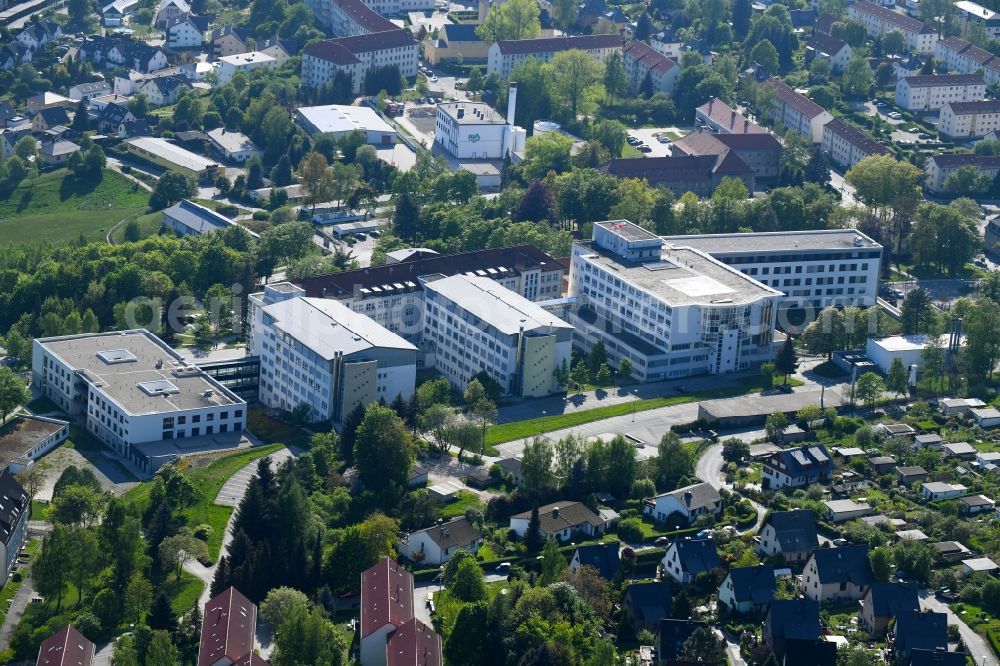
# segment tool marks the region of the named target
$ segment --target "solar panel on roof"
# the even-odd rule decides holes
[[[828,461],[829,459],[823,452],[821,448],[815,447],[809,447],[809,452],[816,460],[822,463]]]
[[[792,456],[799,464],[805,465],[810,464],[809,460],[805,455],[803,451],[799,450],[794,450],[790,452]]]

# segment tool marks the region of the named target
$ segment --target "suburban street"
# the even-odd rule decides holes
[[[934,598],[932,591],[922,590],[920,594],[921,607],[925,609],[948,614],[948,624],[953,624],[958,626],[963,641],[977,666],[1000,666],[994,652],[984,639],[960,619],[956,614],[951,611],[950,607]]]

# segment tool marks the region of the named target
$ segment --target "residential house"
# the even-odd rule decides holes
[[[983,401],[977,398],[947,398],[939,401],[939,407],[946,416],[957,415],[964,415],[969,413],[971,409],[985,407],[986,405]]]
[[[662,619],[658,624],[655,634],[654,645],[659,664],[684,663],[676,661],[684,644],[695,630],[701,628],[709,628],[705,622],[680,619]]]
[[[763,471],[764,487],[771,489],[794,488],[802,487],[815,483],[825,483],[831,480],[835,465],[824,446],[820,443],[796,448],[785,449],[774,453],[763,461]]]
[[[696,127],[705,128],[713,132],[739,134],[768,133],[766,129],[750,121],[741,114],[733,109],[722,100],[713,98],[696,109],[695,118]]]
[[[166,25],[166,33],[165,46],[170,49],[177,50],[200,48],[205,39],[205,35],[209,26],[209,18],[204,16],[197,16],[190,14],[182,14],[169,19]]]
[[[543,539],[554,538],[564,542],[577,533],[590,537],[602,535],[607,527],[601,518],[582,503],[573,501],[550,503],[538,509],[541,535]],[[532,512],[527,511],[510,517],[510,529],[522,539],[527,532]]]
[[[208,137],[214,149],[224,157],[231,162],[243,163],[255,156],[259,156],[263,153],[250,138],[241,132],[237,131],[227,131],[224,126],[207,132]]]
[[[837,118],[830,121],[823,127],[822,148],[834,163],[845,169],[849,169],[862,160],[873,155],[892,155],[892,151],[884,145],[872,138],[860,129]]]
[[[896,468],[896,472],[900,483],[909,487],[918,482],[923,482],[927,479],[929,475],[927,471],[921,467],[917,466],[901,466]]]
[[[154,24],[158,27],[164,27],[168,24],[170,20],[183,15],[191,13],[191,8],[186,0],[161,0],[155,12]]]
[[[993,500],[981,494],[962,497],[958,499],[959,511],[961,515],[970,516],[989,511],[990,512],[994,511],[996,505]]]
[[[521,459],[511,457],[509,458],[501,458],[495,463],[500,469],[504,476],[510,476],[516,486],[521,487],[525,484],[521,473]]]
[[[948,648],[947,625],[947,617],[946,613],[928,612],[922,612],[918,610],[908,610],[897,614],[893,636],[893,647],[895,658],[897,663],[905,664],[909,662],[910,652],[915,649],[931,650],[944,649]]]
[[[80,151],[81,147],[77,144],[68,140],[54,137],[50,138],[47,137],[39,142],[39,157],[44,164],[52,166],[62,165],[68,162],[73,153]]]
[[[980,174],[992,179],[1000,170],[1000,156],[986,155],[977,155],[969,153],[946,153],[931,156],[927,159],[925,167],[925,186],[932,192],[938,193],[947,190],[949,176],[962,167],[972,167]],[[966,413],[971,407],[967,405],[963,409],[952,413]],[[942,406],[945,401],[941,401]]]
[[[669,617],[672,604],[672,587],[668,581],[655,581],[630,583],[626,589],[622,601],[622,609],[625,617],[631,624],[635,633],[644,630],[655,632],[660,620]]]
[[[723,178],[735,178],[741,180],[750,192],[756,189],[752,170],[734,154],[728,151],[723,158],[714,155],[696,156],[683,155],[651,158],[618,158],[612,159],[600,168],[604,172],[619,178],[631,178],[644,179],[651,185],[669,189],[679,196],[690,191],[701,197],[710,197]]]
[[[905,77],[896,82],[895,103],[904,110],[926,112],[940,109],[946,105],[961,102],[976,102],[984,99],[986,84],[981,73],[967,74],[921,75]]]
[[[808,598],[821,602],[832,600],[857,600],[861,599],[867,587],[874,581],[868,557],[868,546],[864,544],[857,544],[840,547],[815,550],[805,565],[801,581],[802,592]]]
[[[40,643],[36,666],[91,666],[94,661],[96,646],[75,628],[70,624]]]
[[[177,102],[182,91],[193,88],[185,77],[175,76],[157,76],[145,79],[139,87],[137,91],[146,96],[148,102],[151,106],[158,107],[171,105]]]
[[[956,458],[962,460],[974,460],[978,451],[973,446],[967,442],[945,442],[942,447],[942,453],[945,458]]]
[[[808,62],[818,58],[829,62],[833,73],[841,73],[853,54],[851,47],[843,40],[821,32],[815,32],[811,38],[806,42],[806,58]]]
[[[933,549],[935,556],[935,560],[938,562],[953,564],[962,561],[971,555],[971,551],[962,543],[954,541],[942,541],[928,544]]]
[[[937,433],[928,433],[926,434],[916,435],[914,438],[914,442],[917,449],[925,449],[940,450],[943,445],[944,441],[943,437]]]
[[[708,483],[699,483],[643,500],[643,514],[658,522],[666,522],[672,514],[679,514],[690,526],[698,516],[711,514],[718,516],[722,510],[721,497],[718,491]]]
[[[69,90],[69,99],[76,101],[85,100],[89,101],[93,98],[109,94],[113,91],[111,87],[106,81],[97,81],[95,82],[83,83],[72,86]]]
[[[637,40],[632,40],[622,50],[622,62],[626,73],[629,93],[635,96],[643,87],[649,78],[649,91],[654,94],[658,92],[663,92],[669,95],[673,93],[676,82],[680,75],[681,69],[678,64],[644,42]]]
[[[988,407],[984,408],[978,408],[970,409],[970,414],[977,425],[983,428],[990,428],[1000,426],[1000,410],[993,407]]]
[[[897,463],[896,459],[890,456],[875,456],[867,459],[868,464],[872,469],[875,474],[880,475],[891,472],[895,468]]]
[[[881,423],[874,427],[875,432],[886,437],[899,437],[910,438],[914,437],[917,433],[916,429],[911,425],[903,423]]]
[[[275,59],[277,68],[279,68],[293,56],[298,53],[298,44],[293,40],[280,38],[276,36],[262,40],[257,45],[257,50]]]
[[[14,155],[14,150],[18,141],[22,138],[31,134],[30,129],[24,127],[16,129],[10,128],[0,129],[0,154],[4,159],[8,159]]]
[[[860,601],[859,626],[868,632],[874,640],[884,639],[890,619],[896,617],[902,612],[920,609],[919,602],[918,586],[915,582],[899,583],[890,583],[874,582],[866,591]]]
[[[420,564],[437,566],[446,563],[457,551],[463,550],[476,555],[482,540],[482,532],[465,517],[460,517],[442,524],[411,533],[404,538],[399,545],[399,553]]]
[[[16,35],[15,39],[26,47],[33,51],[61,37],[62,33],[61,26],[54,21],[48,20],[42,20],[37,22],[31,22]]]
[[[925,54],[933,53],[939,36],[934,28],[901,12],[896,12],[892,8],[864,0],[860,0],[851,5],[848,9],[848,17],[863,23],[870,37],[880,38],[889,32],[897,31],[902,33],[906,41],[907,46],[910,51]]]
[[[824,636],[815,640],[787,639],[785,645],[785,655],[781,666],[837,666],[838,644],[830,640],[840,637],[830,636]]]
[[[241,54],[222,57],[217,60],[218,70],[218,80],[220,85],[226,85],[236,74],[241,72],[249,76],[252,71],[263,68],[270,69],[276,68],[277,62],[274,58],[259,51],[252,51]]]
[[[765,643],[779,659],[786,654],[786,642],[792,640],[801,640],[810,641],[817,640],[820,636],[819,605],[814,599],[798,599],[796,600],[775,600],[770,603],[765,618],[763,633]]]
[[[32,131],[39,134],[43,133],[58,126],[69,126],[71,123],[70,117],[64,108],[60,107],[49,107],[41,110],[33,116],[31,123]]]
[[[722,566],[713,539],[681,539],[673,542],[668,546],[665,555],[661,561],[661,567],[664,574],[669,576],[679,583],[688,584],[699,574]]]
[[[98,129],[102,134],[113,135],[118,135],[122,132],[124,124],[135,120],[134,114],[126,107],[116,103],[109,103],[103,107],[97,116]]]
[[[582,50],[601,62],[612,52],[622,53],[622,39],[616,35],[605,34],[518,40],[499,40],[488,48],[488,61],[486,75],[495,73],[503,80],[507,80],[515,67],[530,58],[543,63],[550,61],[557,53],[570,50]]]
[[[910,651],[910,666],[966,666],[967,662],[967,655],[963,652],[950,652],[945,648],[938,648],[933,650],[921,649],[917,648]]]
[[[921,487],[923,499],[927,501],[933,501],[958,497],[965,494],[969,490],[966,486],[959,484],[952,484],[944,482],[924,482]]]
[[[30,63],[32,59],[32,51],[21,43],[17,42],[10,42],[0,46],[0,69],[7,71],[15,68],[22,64]]]
[[[835,523],[843,522],[867,515],[871,512],[871,506],[863,502],[856,502],[850,499],[839,499],[835,500],[827,500],[823,502],[826,508],[825,518],[829,521]]]
[[[602,578],[609,581],[614,580],[620,572],[620,550],[621,544],[616,541],[603,543],[581,545],[575,549],[569,563],[570,571],[575,572],[585,566],[594,567]]]
[[[772,565],[760,565],[758,566],[731,568],[720,586],[718,595],[719,601],[727,606],[730,610],[741,613],[747,613],[757,608],[761,608],[773,600],[776,589],[774,569]]]
[[[796,132],[805,139],[814,143],[822,143],[824,125],[832,120],[833,116],[819,105],[795,90],[776,77],[771,77],[767,83],[773,91],[775,96],[775,103],[770,112],[771,119]]]
[[[213,31],[210,37],[212,45],[213,58],[217,60],[222,57],[235,55],[251,51],[248,42],[252,38],[253,30],[231,26],[224,26]]]
[[[759,530],[759,539],[755,549],[762,557],[781,555],[786,562],[804,562],[818,546],[818,536],[815,515],[811,510],[797,509],[789,511],[775,511],[767,514]]]
[[[674,143],[671,151],[673,155],[683,154],[694,156],[712,155],[723,161],[733,154],[753,172],[755,181],[762,180],[776,179],[779,171],[779,163],[783,148],[780,142],[770,133],[726,134],[717,134],[704,131],[700,131],[689,134]]]
[[[1000,466],[1000,451],[993,451],[989,452],[978,452],[976,458],[976,463],[982,467],[986,468]]]
[[[233,587],[229,587],[206,603],[203,616],[199,651],[197,663],[201,666],[229,664],[252,666],[253,662],[257,615],[257,606]]]

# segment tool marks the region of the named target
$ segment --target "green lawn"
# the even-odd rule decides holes
[[[82,234],[88,241],[100,240],[116,222],[142,214],[147,210],[148,194],[119,174],[106,169],[100,183],[83,182],[68,174],[64,168],[23,181],[10,195],[0,194],[0,243],[34,244],[49,243],[59,244],[75,240]]]
[[[695,393],[666,396],[631,401],[590,409],[496,425],[489,428],[486,438],[486,454],[496,455],[495,445],[506,442],[534,436],[550,431],[568,428],[608,418],[630,414],[634,410],[641,411],[711,399],[730,397],[762,391],[764,378],[755,378],[742,381],[736,386]],[[800,380],[789,378],[789,385],[796,386],[803,384]]]
[[[218,558],[224,532],[232,511],[230,507],[215,505],[215,498],[227,479],[245,465],[281,448],[282,444],[271,444],[221,456],[205,466],[191,469],[186,473],[197,493],[197,499],[195,504],[182,510],[179,515],[187,525],[193,528],[201,524],[209,524],[214,531],[207,541],[209,555],[213,560]],[[152,484],[148,482],[137,485],[126,493],[125,498],[145,509]]]
[[[162,211],[155,212],[142,215],[136,218],[140,228],[140,238],[145,238],[157,235],[162,225]],[[124,241],[125,224],[122,224],[112,234],[112,240],[116,243],[120,243]]]
[[[44,502],[32,499],[31,503],[30,514],[30,520],[43,521],[48,521],[52,506],[50,502]]]
[[[204,584],[196,576],[183,571],[179,582],[173,574],[157,586],[157,590],[162,590],[170,599],[172,608],[175,614],[180,615],[192,609],[196,604],[204,588]]]
[[[465,515],[465,510],[470,507],[479,506],[480,502],[479,497],[474,493],[467,491],[461,491],[456,494],[456,500],[444,506],[441,513],[443,518],[453,518]]]

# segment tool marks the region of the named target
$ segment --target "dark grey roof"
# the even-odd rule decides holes
[[[15,531],[20,520],[30,503],[30,499],[9,469],[5,468],[0,474],[0,541],[9,546],[11,537]]]
[[[706,623],[691,620],[669,619],[662,619],[659,623],[656,634],[656,640],[657,654],[660,660],[675,659],[686,641],[696,629],[709,627]]]
[[[920,649],[915,649],[911,651],[910,666],[965,666],[966,662],[967,656],[964,652],[950,652],[945,649],[939,649],[934,650]]]
[[[620,570],[619,541],[578,546],[574,554],[574,559],[579,558],[580,566],[592,566],[600,573],[601,577],[607,580],[613,580]]]
[[[947,615],[943,613],[911,611],[902,612],[896,616],[895,639],[897,651],[902,650],[924,649],[931,650],[940,648],[947,649]]]
[[[832,473],[835,466],[825,447],[821,443],[794,448],[786,449],[774,453],[765,462],[779,461],[783,466],[782,471],[790,477],[796,477],[800,476],[813,477]]]
[[[868,546],[864,544],[854,544],[842,547],[817,549],[812,556],[815,560],[818,577],[821,584],[848,582],[861,586],[868,586],[874,581],[868,557]]]
[[[61,107],[50,107],[39,110],[38,113],[45,121],[47,125],[51,127],[57,125],[68,125],[70,122],[69,117],[65,109]]]
[[[939,168],[959,168],[963,166],[972,166],[978,168],[1000,168],[1000,156],[988,155],[979,155],[967,153],[945,153],[947,154],[933,155],[930,159],[934,161]]]
[[[820,32],[816,32],[807,43],[807,47],[811,48],[820,53],[823,53],[831,57],[836,56],[847,44],[845,41],[827,34]]]
[[[926,475],[927,471],[923,468],[919,466],[901,466],[896,468],[897,473],[904,477],[913,476]]]
[[[477,42],[482,41],[476,31],[478,26],[473,24],[447,24],[441,28],[441,32],[442,38],[450,42]]]
[[[552,534],[571,528],[576,528],[586,523],[596,527],[604,524],[601,518],[582,503],[570,501],[556,502],[539,508],[540,529],[546,534]],[[530,519],[532,511],[527,511],[512,517],[520,519]]]
[[[682,571],[691,575],[695,575],[721,566],[714,541],[710,539],[685,539],[674,542],[673,547],[676,547],[678,556]]]
[[[198,234],[225,228],[232,225],[229,220],[216,212],[187,200],[182,200],[163,211],[164,216],[169,217]]]
[[[874,617],[884,617],[895,616],[902,612],[912,610],[919,610],[918,588],[916,583],[912,582],[904,583],[883,583],[875,582],[866,594],[866,599],[873,603]]]
[[[875,457],[868,458],[867,461],[870,465],[877,466],[892,464],[896,464],[896,460],[891,456],[873,456]]]
[[[796,600],[776,600],[771,602],[768,609],[768,621],[772,637],[777,638],[809,640],[819,639],[820,633],[819,610],[819,603],[810,599],[798,599]]]
[[[983,76],[979,73],[971,74],[918,75],[910,76],[903,78],[911,88],[922,87],[955,86],[960,85],[985,85]]]
[[[428,535],[440,548],[445,549],[455,546],[466,546],[483,536],[481,531],[477,528],[465,517],[460,517],[441,525],[432,527],[424,530]]]
[[[628,599],[635,615],[644,622],[648,623],[665,618],[669,615],[672,605],[672,589],[669,582],[661,580],[651,582],[633,583],[629,585],[625,592],[623,599]]]
[[[777,540],[783,552],[795,552],[814,549],[818,547],[818,540],[815,514],[810,510],[797,510],[773,512],[766,517],[764,524],[771,524],[775,531]]]
[[[784,660],[782,666],[836,666],[837,660],[837,644],[821,639],[809,640],[791,639],[786,641]]]
[[[735,600],[739,602],[749,601],[758,606],[770,602],[773,598],[776,587],[773,565],[760,565],[759,566],[734,568],[730,570],[729,576],[732,580]]]
[[[802,9],[800,10],[790,10],[789,15],[791,19],[793,27],[798,28],[808,27],[814,25],[817,19],[818,13],[815,9]]]

